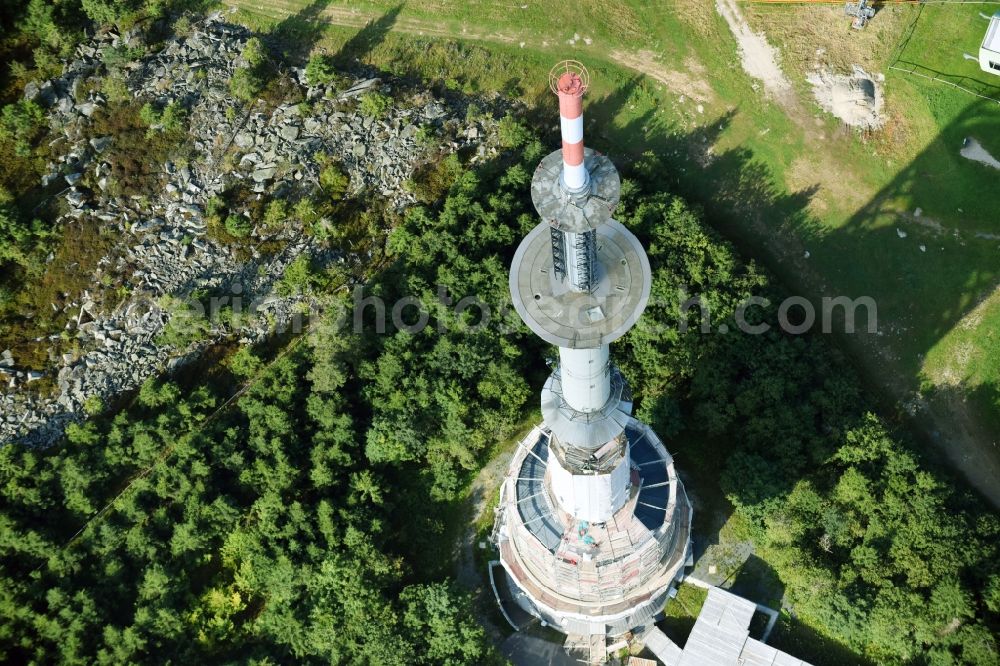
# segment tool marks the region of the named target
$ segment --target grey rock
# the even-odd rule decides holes
[[[433,102],[424,107],[423,112],[424,117],[430,120],[438,119],[448,114],[447,113],[443,106],[439,103]]]
[[[44,81],[38,89],[37,101],[44,106],[48,107],[54,104],[57,99],[57,92],[52,82],[53,81]]]
[[[159,218],[153,218],[144,222],[137,222],[132,225],[131,230],[136,235],[148,233],[158,229],[162,226],[163,220]],[[140,248],[145,246],[136,246]]]
[[[286,248],[270,259],[253,250],[247,263],[205,236],[207,229],[202,211],[208,199],[245,180],[259,194],[274,188],[293,196],[315,188],[321,166],[314,158],[318,152],[339,156],[353,186],[384,194],[401,209],[414,201],[403,187],[420,155],[413,139],[427,116],[460,126],[458,144],[470,141],[459,111],[425,94],[414,108],[392,107],[383,119],[364,118],[358,109],[334,110],[336,92],[313,87],[317,102],[307,110],[292,104],[226,118],[227,110],[237,108],[227,88],[233,64],[250,34],[244,28],[223,23],[218,15],[195,25],[191,38],[168,40],[163,48],[125,67],[129,92],[134,98],[159,100],[183,99],[191,114],[190,139],[193,155],[182,163],[163,165],[168,185],[142,198],[118,196],[109,186],[110,168],[100,162],[89,172],[89,162],[108,148],[107,137],[89,137],[83,111],[107,103],[99,94],[83,95],[96,63],[86,61],[113,43],[125,43],[115,35],[95,37],[79,47],[61,78],[27,91],[41,98],[44,90],[61,111],[49,110],[49,118],[60,126],[69,150],[48,167],[51,185],[65,173],[93,174],[94,192],[72,190],[62,195],[73,208],[62,218],[93,216],[109,229],[133,233],[143,244],[133,245],[123,238],[116,251],[101,259],[93,280],[126,273],[133,294],[113,314],[95,307],[78,322],[75,315],[83,307],[68,295],[57,305],[70,315],[65,331],[77,337],[86,351],[81,355],[54,356],[51,377],[58,373],[59,395],[32,403],[6,401],[9,394],[21,401],[23,381],[18,379],[12,393],[0,393],[0,444],[5,443],[34,422],[32,442],[47,443],[58,437],[66,424],[78,418],[80,405],[91,395],[107,396],[136,386],[163,368],[173,354],[153,343],[168,318],[151,304],[163,293],[183,296],[193,288],[216,288],[238,282],[247,298],[258,298],[272,291],[283,270],[303,252],[323,252],[291,226],[275,236]],[[263,341],[272,333],[262,317],[247,321],[237,337],[250,343]],[[284,322],[299,300],[267,299],[266,315]],[[223,171],[221,154],[231,139],[242,157],[238,169]],[[350,87],[347,97],[360,95],[381,85],[377,79],[365,79]],[[492,136],[489,119],[477,122],[478,140]],[[328,255],[322,261],[345,261],[344,256]],[[8,414],[15,416],[16,424],[6,424]],[[233,213],[244,214],[243,203]]]
[[[252,179],[257,183],[262,183],[271,180],[274,176],[276,172],[276,167],[271,166],[269,167],[262,167],[255,169],[252,175]]]
[[[372,78],[357,83],[348,89],[342,92],[339,96],[340,99],[348,99],[359,96],[372,89],[380,83],[380,79],[376,78]]]
[[[112,142],[113,138],[109,136],[102,137],[97,137],[91,138],[89,142],[94,151],[99,154],[103,152]]]
[[[66,196],[67,201],[75,208],[79,208],[85,203],[86,199],[85,195],[78,191],[74,190],[69,193]]]
[[[40,95],[40,87],[38,83],[34,81],[29,81],[25,86],[23,98],[28,101],[36,101]]]

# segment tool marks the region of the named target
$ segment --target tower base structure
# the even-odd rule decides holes
[[[553,476],[558,474],[557,442],[545,426],[536,427],[519,443],[502,487],[494,538],[516,603],[525,611],[563,633],[573,635],[614,637],[652,624],[661,613],[672,585],[681,578],[690,561],[692,508],[666,447],[647,425],[629,416],[625,431],[628,467],[627,500],[609,519],[595,524],[566,513],[554,493]]]

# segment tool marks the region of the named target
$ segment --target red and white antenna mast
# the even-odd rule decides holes
[[[549,73],[550,88],[559,97],[560,122],[562,139],[563,185],[571,192],[579,192],[589,185],[589,176],[584,164],[583,113],[582,99],[589,86],[589,72],[582,64],[574,60],[566,60],[557,64]]]

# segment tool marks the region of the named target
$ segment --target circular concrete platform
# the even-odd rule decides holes
[[[589,175],[589,185],[580,193],[568,193],[562,185],[562,171],[563,165],[561,149],[551,153],[540,162],[533,176],[531,187],[532,201],[540,217],[550,225],[564,232],[581,233],[595,229],[609,221],[620,199],[620,178],[617,170],[609,158],[589,148],[585,148],[584,165]]]
[[[534,333],[551,344],[572,348],[594,348],[620,338],[633,326],[647,304],[650,292],[651,272],[647,256],[638,239],[619,222],[611,220],[597,229],[597,286],[590,292],[576,292],[569,289],[568,283],[556,278],[553,265],[550,225],[544,222],[535,227],[522,241],[513,259],[509,280],[513,303],[519,315]]]

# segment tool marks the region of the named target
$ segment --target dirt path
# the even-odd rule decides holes
[[[737,43],[743,68],[749,76],[761,82],[766,93],[782,105],[789,109],[797,107],[797,103],[792,85],[778,64],[779,55],[777,50],[769,44],[765,36],[752,30],[743,16],[735,0],[716,0],[716,9],[726,22]]]
[[[486,511],[491,511],[495,508],[492,504],[495,491],[499,488],[514,452],[513,448],[490,460],[477,476],[471,485],[467,501],[467,510],[468,519],[466,528],[457,546],[459,551],[455,555],[456,569],[456,578],[460,584],[478,593],[483,591],[483,573],[476,570],[474,554],[474,549],[478,547],[476,543],[476,524]]]
[[[961,156],[967,159],[978,162],[993,168],[1000,170],[1000,160],[998,160],[992,155],[974,138],[968,138],[960,152]]]
[[[495,614],[488,611],[496,604],[492,591],[485,582],[485,571],[476,568],[475,551],[478,547],[476,529],[477,524],[484,513],[494,509],[493,500],[496,491],[500,486],[517,445],[513,445],[507,450],[492,458],[480,471],[472,483],[466,501],[464,513],[467,517],[463,533],[455,546],[454,560],[455,564],[454,575],[458,584],[470,591],[475,598],[474,609],[478,621],[487,631],[494,643],[499,646],[503,643],[509,628],[500,628],[494,620]]]
[[[660,64],[655,53],[647,50],[632,52],[621,50],[612,50],[609,55],[613,61],[625,67],[642,73],[663,84],[674,93],[685,95],[697,102],[708,103],[715,101],[716,96],[713,90],[706,80],[697,76],[681,71],[669,69]],[[695,74],[700,74],[703,69],[697,62],[690,61],[685,64]]]

